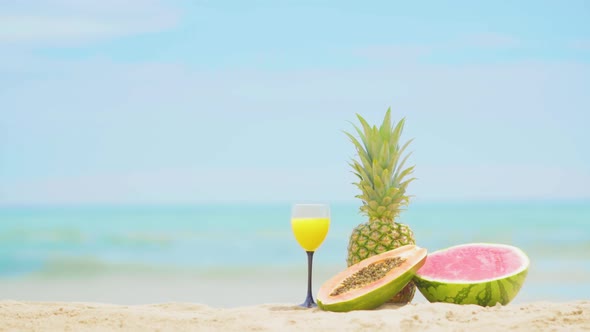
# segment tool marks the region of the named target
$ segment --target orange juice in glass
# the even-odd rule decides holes
[[[330,210],[328,204],[295,204],[292,209],[291,218],[291,224],[294,235],[300,246],[307,252],[308,260],[308,288],[306,300],[301,306],[311,308],[317,306],[313,298],[311,289],[312,287],[312,271],[313,255],[323,242],[328,232],[330,223]]]

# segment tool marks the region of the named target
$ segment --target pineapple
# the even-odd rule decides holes
[[[359,211],[368,217],[368,221],[359,225],[353,230],[349,241],[347,263],[349,267],[371,256],[409,244],[415,244],[413,232],[408,226],[396,221],[401,209],[409,204],[409,197],[406,193],[406,187],[416,178],[408,178],[413,173],[414,165],[404,169],[404,165],[411,153],[403,155],[411,140],[400,146],[400,141],[405,119],[401,119],[394,127],[391,122],[391,109],[388,109],[380,128],[372,127],[357,113],[357,116],[362,126],[362,130],[353,125],[360,137],[360,141],[349,133],[345,133],[356,147],[358,158],[350,163],[358,180],[355,185],[361,190],[361,194],[356,196],[364,202]],[[408,303],[414,298],[415,287],[412,281],[393,298],[391,302],[402,303]]]

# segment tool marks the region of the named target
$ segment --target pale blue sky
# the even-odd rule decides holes
[[[159,203],[163,204],[232,201],[351,200],[356,193],[347,163],[355,151],[341,130],[350,130],[356,112],[377,123],[390,105],[395,118],[407,117],[405,138],[415,137],[413,159],[418,179],[409,190],[418,200],[513,199],[590,199],[590,6],[587,1],[525,1],[513,2],[433,1],[410,4],[406,1],[250,1],[114,1],[37,0],[12,3],[0,2],[0,204]]]

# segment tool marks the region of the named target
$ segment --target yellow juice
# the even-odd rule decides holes
[[[293,232],[298,243],[307,251],[315,251],[323,242],[328,232],[330,222],[330,218],[293,218],[291,221]]]

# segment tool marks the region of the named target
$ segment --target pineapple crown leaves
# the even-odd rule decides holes
[[[380,127],[369,125],[364,118],[356,114],[362,128],[352,124],[360,140],[348,132],[345,132],[356,148],[358,159],[354,159],[348,164],[353,168],[353,172],[360,180],[354,184],[361,190],[361,194],[356,196],[364,202],[360,209],[362,213],[366,214],[370,220],[394,220],[402,208],[408,204],[410,196],[406,195],[406,190],[408,186],[415,178],[408,177],[414,172],[414,166],[403,168],[411,153],[403,154],[413,139],[409,140],[400,146],[400,139],[405,122],[405,117],[395,124],[391,123],[391,111],[389,107]]]

